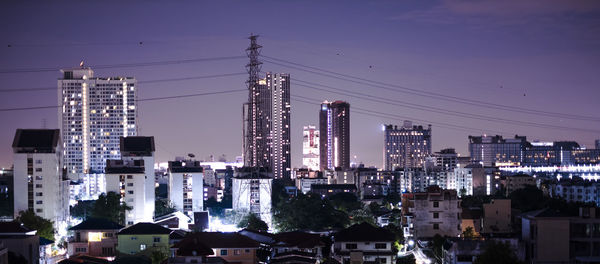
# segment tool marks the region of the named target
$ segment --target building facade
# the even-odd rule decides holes
[[[203,167],[201,166],[199,161],[169,161],[169,170],[168,199],[172,202],[176,209],[192,217],[194,212],[199,212],[203,210],[204,193],[203,176]]]
[[[320,152],[319,157],[321,170],[338,168],[346,169],[350,168],[350,104],[343,101],[330,102],[326,101],[321,104],[321,108],[319,114],[319,141]]]
[[[303,161],[302,166],[314,171],[319,170],[319,149],[320,137],[319,130],[314,126],[308,125],[310,126],[304,126],[303,131]]]
[[[137,134],[136,83],[135,77],[94,77],[94,71],[90,68],[78,68],[61,70],[63,76],[58,81],[59,125],[62,135],[63,165],[71,179],[79,179],[86,173],[100,173],[104,172],[107,159],[120,159],[119,137],[135,136]]]
[[[114,192],[121,195],[121,201],[125,203],[133,209],[126,211],[125,224],[130,225],[142,222],[150,222],[153,220],[155,205],[155,188],[154,165],[154,153],[155,149],[153,137],[122,137],[120,141],[121,155],[121,159],[115,160],[107,160],[106,171],[106,192]]]
[[[69,182],[64,175],[61,165],[60,130],[42,129],[17,129],[12,146],[13,150],[14,173],[13,180],[14,187],[13,191],[14,199],[14,217],[18,216],[20,211],[32,210],[38,216],[54,222],[54,227],[58,230],[65,230],[69,215]]]
[[[461,217],[462,209],[460,205],[460,201],[455,190],[444,190],[437,187],[429,187],[426,192],[412,193],[403,195],[403,204],[406,202],[407,209],[403,208],[403,220],[407,217],[411,218],[412,230],[412,236],[419,238],[430,238],[438,234],[442,236],[457,237],[461,234]]]
[[[482,136],[469,136],[469,150],[472,161],[480,163],[487,167],[493,166],[520,165],[523,161],[523,153],[529,145],[525,137],[516,135],[514,139],[505,139],[501,136],[492,136],[484,135]]]
[[[384,125],[384,168],[387,170],[393,170],[397,168],[411,168],[422,167],[425,162],[425,158],[432,154],[431,145],[431,125],[424,129],[423,126],[413,126],[411,121],[404,121],[403,127],[398,128],[397,126],[389,125]]]

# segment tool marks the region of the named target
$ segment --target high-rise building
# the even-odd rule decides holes
[[[516,135],[514,139],[504,139],[501,135],[491,136],[484,135],[482,136],[469,136],[469,150],[472,162],[481,162],[486,167],[492,166],[513,165],[520,165],[523,161],[523,152],[529,144],[525,136],[520,136]]]
[[[319,116],[319,121],[320,141],[319,145],[320,149],[320,166],[321,170],[339,168],[346,169],[350,168],[350,104],[343,101],[330,102],[326,101],[321,104]]]
[[[426,129],[422,126],[413,125],[411,121],[404,121],[403,126],[401,127],[390,125],[384,125],[384,168],[387,170],[393,170],[396,168],[410,168],[423,167],[426,157],[430,156],[432,152],[431,141],[431,124]]]
[[[436,163],[435,165],[440,167],[444,170],[452,170],[457,166],[458,162],[458,158],[459,156],[453,148],[446,148],[448,149],[443,149],[439,152],[434,152],[434,156]]]
[[[169,161],[169,173],[168,196],[170,201],[172,202],[176,209],[181,211],[192,218],[194,212],[199,212],[203,210],[204,191],[203,178],[203,172],[204,170],[199,161],[185,160],[179,161]]]
[[[595,149],[600,149],[600,139],[596,139],[598,140],[595,140]]]
[[[253,167],[269,168],[275,178],[290,178],[291,170],[290,135],[290,75],[283,73],[279,74],[267,72],[265,79],[259,79],[260,66],[261,64],[258,60],[258,54],[261,46],[256,43],[256,36],[251,36],[251,46],[247,49],[250,62],[247,66],[249,74],[248,86],[249,92],[248,102],[244,104],[243,110],[244,124],[244,166]]]
[[[155,150],[154,137],[148,137],[137,136],[133,137],[120,137],[120,144],[121,158],[117,160],[107,160],[106,171],[106,192],[114,192],[121,195],[121,200],[133,209],[125,213],[125,225],[131,225],[140,222],[152,222],[155,208],[155,188],[154,165],[154,152]]]
[[[80,179],[89,173],[103,173],[106,166],[106,159],[120,159],[119,137],[133,136],[137,135],[136,96],[136,80],[131,77],[94,77],[94,71],[90,68],[81,67],[61,70],[63,76],[58,81],[59,125],[61,129],[63,156],[63,165],[66,169],[69,178],[75,180]]]
[[[17,129],[12,146],[14,154],[14,190],[14,216],[18,215],[20,211],[32,210],[37,216],[53,221],[56,230],[66,230],[66,226],[69,215],[69,182],[64,175],[61,167],[60,134],[59,129]]]
[[[316,129],[316,126],[308,125],[310,126],[304,126],[303,131],[303,166],[309,169],[314,171],[319,170],[319,130]]]

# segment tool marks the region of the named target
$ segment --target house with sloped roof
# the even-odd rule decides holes
[[[68,246],[67,251],[70,256],[81,254],[99,257],[112,257],[116,255],[117,233],[124,227],[109,220],[101,218],[89,218],[77,225],[69,228],[71,235],[68,239]]]
[[[396,254],[393,247],[396,240],[395,235],[386,229],[373,226],[367,223],[353,225],[334,234],[334,246],[333,257],[343,263],[395,263],[396,258]]]
[[[117,251],[121,254],[128,254],[133,255],[140,254],[149,256],[154,251],[159,251],[166,255],[169,253],[169,235],[171,234],[172,230],[156,224],[141,222],[120,230],[117,235],[118,241]]]
[[[203,248],[203,250],[197,250],[196,254],[198,255],[208,253],[207,249],[211,249],[213,253],[205,256],[210,257],[219,257],[229,263],[250,264],[258,263],[258,259],[257,252],[260,246],[260,243],[246,236],[236,233],[206,232],[189,233],[185,238],[171,247],[171,252],[170,256],[173,258],[182,257],[189,257],[189,251],[185,248],[192,247],[189,245],[197,245],[197,249]],[[180,254],[179,249],[183,249]]]

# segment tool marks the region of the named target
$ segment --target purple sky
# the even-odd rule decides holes
[[[0,69],[74,67],[83,59],[87,66],[244,55],[250,33],[259,34],[264,55],[362,78],[423,91],[517,107],[600,118],[600,2],[546,0],[524,1],[405,1],[187,1],[151,2],[139,1],[68,1],[29,3],[2,1],[0,8]],[[351,103],[351,153],[367,165],[381,166],[383,141],[381,123],[401,124],[403,118],[369,116],[352,111],[355,107],[428,121],[433,124],[433,150],[452,147],[467,156],[467,136],[498,132],[505,136],[525,135],[532,140],[574,140],[589,147],[600,137],[600,122],[576,120],[512,112],[424,97],[318,75],[264,62],[263,71],[286,72],[291,74],[293,96],[302,96],[323,100],[345,100]],[[140,135],[153,135],[157,139],[157,161],[165,161],[191,152],[202,158],[225,154],[229,160],[241,154],[241,110],[248,93],[241,93],[139,103]],[[245,72],[246,59],[131,68],[97,69],[96,76],[132,75],[140,81]],[[53,109],[0,112],[0,166],[7,167],[12,163],[11,143],[16,128],[40,128],[45,121],[47,128],[57,128],[57,111]],[[144,98],[245,88],[245,74],[228,77],[171,82],[140,84],[138,98]],[[301,126],[318,123],[318,106],[292,100],[292,165],[301,166]],[[18,89],[56,86],[57,72],[0,73],[0,89]],[[13,93],[0,92],[0,108],[55,105],[57,101],[56,89]],[[533,127],[528,124],[511,124],[461,117],[442,111],[432,112],[399,105],[409,103],[506,119],[577,128],[573,130]],[[301,80],[346,90],[351,94],[361,93],[393,100],[392,104],[321,91],[299,86]],[[452,124],[470,128],[465,130],[442,127],[439,123]]]

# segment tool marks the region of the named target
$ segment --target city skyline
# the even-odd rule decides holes
[[[115,12],[116,20],[100,18],[91,25],[65,5],[2,3],[2,32],[7,37],[0,50],[0,82],[3,90],[55,87],[51,89],[2,93],[2,109],[56,105],[58,69],[76,66],[82,60],[100,76],[132,76],[138,81],[140,99],[245,89],[247,75],[244,68],[248,61],[244,53],[250,33],[261,35],[258,43],[263,46],[262,71],[290,74],[292,90],[291,131],[292,168],[302,165],[302,127],[317,123],[319,104],[325,100],[344,100],[352,105],[350,159],[372,167],[382,165],[383,134],[380,130],[381,124],[402,124],[403,119],[424,125],[432,123],[432,151],[450,147],[467,156],[468,136],[501,135],[509,139],[516,134],[547,141],[574,140],[591,149],[599,136],[598,121],[569,119],[567,115],[587,116],[600,119],[597,113],[599,53],[595,48],[600,39],[597,35],[599,4],[577,0],[576,4],[520,5],[515,2],[497,3],[493,11],[469,2],[444,1],[431,4],[396,5],[392,8],[377,3],[337,5],[326,2],[323,9],[336,8],[337,16],[327,17],[325,10],[316,10],[309,21],[297,15],[275,13],[277,17],[286,17],[283,27],[267,30],[268,19],[259,17],[237,28],[232,26],[247,20],[246,3],[241,3],[222,18],[217,11],[231,8],[213,3],[202,3],[195,6],[199,12],[188,26],[178,17],[162,10],[190,12],[175,4],[142,6],[142,17],[160,14],[166,22],[129,23],[129,12],[112,10],[100,4],[76,4],[77,8]],[[139,136],[156,136],[156,160],[164,162],[191,152],[200,157],[225,154],[230,161],[242,153],[240,107],[248,96],[243,91],[226,94],[191,97],[187,99],[151,100],[140,102]],[[9,167],[12,163],[10,144],[16,128],[57,128],[57,109],[46,109],[0,112],[0,118],[7,126],[0,134],[0,166]],[[532,114],[481,107],[416,95],[399,87],[496,104],[564,114],[563,116]],[[316,68],[392,85],[380,85],[309,68]],[[276,3],[273,10],[285,7],[307,8],[288,3]],[[99,32],[88,36],[74,33],[82,30]],[[514,6],[519,7],[520,12],[507,12]],[[158,61],[167,63],[155,65],[142,63]],[[15,69],[34,69],[29,72],[16,72]],[[214,58],[203,62],[197,58]],[[26,19],[36,15],[41,19]],[[184,61],[198,59],[193,64]],[[201,121],[192,124],[190,118]],[[570,18],[569,13],[581,14]]]

